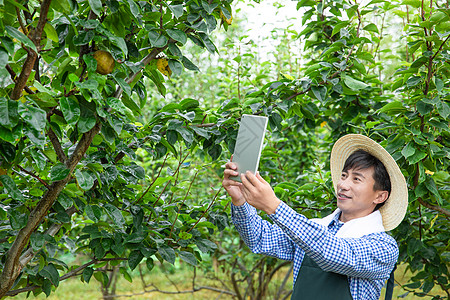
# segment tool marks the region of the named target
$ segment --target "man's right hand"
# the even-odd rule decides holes
[[[239,176],[239,173],[235,170],[237,170],[237,166],[231,161],[225,165],[224,176],[224,178],[222,184],[225,189],[231,198],[232,202],[235,206],[240,206],[244,204],[246,202],[241,189],[242,189],[242,183],[234,181],[228,177],[233,176]]]

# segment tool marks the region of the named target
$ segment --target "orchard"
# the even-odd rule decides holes
[[[246,16],[242,7],[262,5],[251,1],[213,0],[142,1],[126,0],[50,1],[0,0],[0,260],[0,298],[22,295],[51,295],[74,277],[83,286],[98,282],[104,299],[114,299],[116,279],[137,280],[138,274],[157,272],[161,267],[187,265],[193,268],[193,278],[202,271],[226,274],[210,279],[222,283],[218,286],[192,287],[192,294],[204,288],[237,299],[287,299],[291,292],[290,263],[251,254],[230,223],[230,202],[220,184],[224,165],[233,152],[240,118],[244,114],[264,115],[270,118],[259,169],[263,177],[272,185],[278,197],[308,217],[322,217],[334,210],[336,202],[329,172],[329,153],[335,140],[348,133],[365,134],[383,145],[398,163],[407,181],[409,196],[408,215],[392,234],[400,246],[399,268],[409,275],[405,282],[396,281],[399,298],[450,299],[450,159],[450,13],[449,2],[426,0],[382,1],[325,1],[303,0],[295,2],[296,17],[272,32],[272,51],[261,53],[259,42],[246,34]],[[273,16],[283,2],[273,6]],[[274,280],[283,271],[282,280]]]

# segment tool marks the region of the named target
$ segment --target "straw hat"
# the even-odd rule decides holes
[[[379,210],[382,216],[384,228],[387,231],[391,230],[398,226],[403,219],[406,213],[408,202],[408,193],[406,181],[397,164],[390,154],[380,145],[371,139],[365,136],[357,134],[349,134],[340,138],[334,145],[332,149],[330,165],[332,178],[335,189],[340,178],[345,162],[350,155],[357,150],[362,149],[379,159],[385,167],[389,175],[391,183],[391,192],[389,197],[384,205]]]

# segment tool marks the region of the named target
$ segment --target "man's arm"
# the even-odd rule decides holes
[[[256,209],[248,204],[246,203],[240,206],[232,205],[232,221],[246,244],[252,252],[269,255],[282,259],[292,261],[294,257],[295,246],[285,233],[277,226],[267,221],[263,220],[257,213]]]
[[[225,165],[224,178],[222,184],[225,189],[231,198],[232,202],[232,220],[236,228],[245,242],[252,252],[264,254],[287,260],[293,260],[294,250],[294,246],[291,240],[283,233],[279,227],[261,219],[261,217],[256,213],[256,209],[247,203],[243,193],[243,184],[230,179],[231,176],[238,176],[237,166],[230,161]]]

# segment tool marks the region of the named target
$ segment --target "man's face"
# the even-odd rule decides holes
[[[387,199],[388,193],[387,191],[374,191],[373,187],[375,182],[373,175],[374,171],[373,167],[362,170],[360,169],[350,169],[342,172],[341,177],[337,184],[337,206],[342,210],[341,221],[345,222],[349,220],[366,216],[373,212],[374,209],[377,204],[383,202]]]

